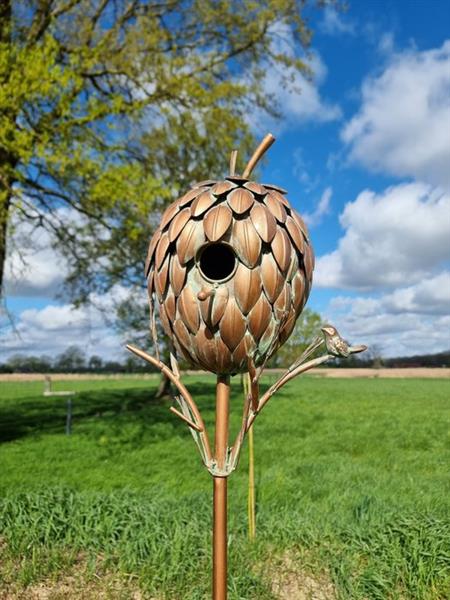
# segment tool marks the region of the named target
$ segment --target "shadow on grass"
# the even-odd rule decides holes
[[[178,419],[168,410],[172,403],[170,398],[155,399],[156,390],[152,387],[147,388],[107,389],[80,392],[72,396],[72,420],[74,432],[81,430],[87,431],[92,421],[116,426],[134,423],[147,428],[160,424],[166,424],[176,428],[186,428],[185,424]],[[3,403],[0,407],[0,443],[11,441],[30,435],[49,433],[64,433],[67,413],[67,397],[57,397],[33,396]],[[214,408],[211,400],[214,396],[214,382],[195,382],[188,387],[202,410]]]

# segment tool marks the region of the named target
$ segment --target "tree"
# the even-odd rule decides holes
[[[308,72],[304,62],[295,52],[285,52],[277,40],[284,35],[298,48],[307,48],[311,35],[302,17],[303,2],[280,0],[213,2],[206,0],[163,0],[156,2],[129,0],[0,0],[0,290],[2,285],[7,235],[24,220],[49,230],[55,245],[68,259],[67,291],[76,302],[87,301],[92,290],[104,292],[116,283],[141,286],[146,247],[158,211],[192,180],[226,172],[222,159],[238,143],[245,154],[254,145],[246,114],[257,109],[276,114],[276,105],[262,84],[265,73],[273,64],[285,73],[285,83],[288,87],[295,71]]]
[[[321,316],[317,313],[308,308],[304,309],[295,325],[293,332],[284,345],[280,348],[271,362],[271,366],[276,367],[287,367],[292,364],[295,358],[299,357],[301,354],[320,332],[320,328],[323,324]]]
[[[79,372],[85,368],[86,360],[84,352],[76,345],[70,346],[56,358],[54,365],[55,371],[68,372]]]

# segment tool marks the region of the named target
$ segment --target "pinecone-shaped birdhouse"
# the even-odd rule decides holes
[[[145,269],[151,306],[158,305],[161,324],[181,357],[209,371],[220,374],[230,374],[249,370],[249,365],[258,366],[264,363],[289,337],[309,295],[314,265],[314,257],[306,225],[285,197],[286,191],[276,186],[249,181],[248,166],[243,176],[230,175],[222,181],[207,180],[198,183],[167,208],[150,243]]]

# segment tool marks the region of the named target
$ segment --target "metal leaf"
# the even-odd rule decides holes
[[[212,299],[212,305],[210,313],[210,317],[212,326],[215,327],[222,317],[225,311],[228,302],[229,296],[229,289],[225,286],[221,286],[217,288],[215,293]]]
[[[261,275],[264,291],[270,303],[273,304],[279,294],[284,283],[284,278],[279,270],[275,260],[271,253],[267,253],[262,255],[261,266]]]
[[[261,281],[259,269],[258,267],[250,269],[240,262],[234,277],[234,292],[236,300],[242,312],[246,315],[253,307],[261,294]]]
[[[308,229],[304,221],[300,215],[293,209],[291,209],[291,213],[293,218],[296,222],[300,228],[303,233],[305,238],[308,242],[309,236]]]
[[[191,215],[194,217],[199,217],[207,210],[217,201],[216,197],[212,195],[211,190],[208,190],[199,195],[193,203],[191,207]]]
[[[195,337],[195,343],[196,355],[203,366],[209,370],[215,371],[217,364],[217,347],[215,337],[211,330],[203,325],[198,330]]]
[[[274,217],[264,205],[259,203],[255,203],[250,212],[250,217],[254,227],[261,238],[265,242],[270,243],[275,235],[277,229],[277,225]]]
[[[171,223],[169,227],[168,234],[170,242],[175,241],[178,236],[181,232],[184,227],[189,220],[191,215],[190,208],[185,208],[175,216]]]
[[[230,181],[220,181],[215,184],[211,189],[211,191],[214,195],[218,196],[226,193],[232,189],[236,187],[236,185]]]
[[[286,273],[290,263],[292,248],[290,240],[287,234],[283,229],[279,227],[272,241],[271,246],[272,251],[276,261],[280,269],[284,273]]]
[[[308,244],[306,244],[305,247],[304,260],[304,264],[307,278],[311,283],[315,261],[314,255],[312,247]]]
[[[231,352],[237,347],[244,335],[246,326],[244,318],[234,298],[229,298],[224,314],[219,324],[220,335],[222,339]]]
[[[203,192],[205,191],[205,188],[200,187],[196,187],[196,188],[190,190],[186,193],[177,201],[180,207],[183,207],[189,204]]]
[[[243,338],[234,351],[232,356],[233,362],[236,366],[237,369],[239,369],[243,366],[246,366],[247,362],[247,349],[246,345],[245,338]]]
[[[272,317],[272,312],[271,307],[264,295],[261,295],[257,302],[251,311],[248,317],[248,328],[254,339],[258,342],[269,323]]]
[[[217,350],[217,361],[216,368],[218,374],[223,373],[229,373],[233,365],[232,356],[228,348],[221,338],[217,336],[216,340]]]
[[[221,239],[228,229],[232,221],[232,211],[224,204],[222,204],[209,210],[204,219],[203,224],[205,233],[207,237],[211,242],[215,242]]]
[[[169,248],[170,242],[169,238],[167,233],[162,235],[157,245],[155,252],[155,263],[156,269],[160,268],[165,258]]]
[[[182,319],[187,328],[194,334],[196,334],[200,323],[199,309],[196,296],[190,286],[186,285],[181,292],[177,302],[177,308]]]
[[[164,305],[160,304],[159,308],[160,320],[163,327],[166,333],[169,337],[172,337],[172,330],[166,312],[164,308]]]
[[[279,333],[279,337],[280,345],[284,344],[284,343],[288,338],[291,334],[295,326],[297,316],[295,310],[291,310],[287,319]]]
[[[242,176],[236,175],[231,176],[231,175],[224,178],[228,181],[230,181],[239,185],[249,181],[248,178],[243,178]]]
[[[298,224],[292,217],[288,216],[285,225],[292,240],[298,251],[303,254],[304,250],[304,244],[305,246],[304,238]]]
[[[303,305],[304,300],[305,296],[305,282],[304,277],[301,271],[298,271],[295,277],[293,278],[291,286],[292,286],[292,303],[298,315]]]
[[[203,225],[202,221],[198,221],[190,219],[186,224],[177,240],[177,252],[181,265],[185,264],[194,257],[197,251],[206,239],[204,233]]]
[[[268,184],[264,183],[262,184],[266,189],[270,190],[274,190],[278,192],[283,195],[285,195],[288,193],[287,190],[284,189],[278,186],[273,184]]]
[[[144,271],[146,278],[150,269],[151,261],[152,261],[156,246],[158,243],[162,233],[160,228],[158,228],[151,239],[148,250]]]
[[[288,312],[291,307],[291,287],[286,281],[279,295],[274,304],[274,312],[277,319],[281,321],[282,319],[286,318]]]
[[[243,188],[237,188],[230,193],[227,197],[227,201],[233,211],[237,214],[242,214],[248,210],[253,206],[255,200],[253,194],[249,191]]]
[[[168,281],[169,263],[169,256],[166,256],[164,261],[159,270],[155,272],[154,278],[155,288],[156,293],[160,302],[162,302],[164,297],[167,286]]]
[[[159,227],[162,230],[170,223],[173,218],[181,209],[180,205],[178,202],[174,202],[169,206],[163,214],[161,220]]]
[[[244,183],[244,187],[251,191],[252,192],[258,195],[265,196],[263,195],[267,194],[267,190],[260,184],[255,182],[250,181],[246,183]]]
[[[246,265],[251,268],[255,266],[258,262],[261,250],[261,240],[249,217],[248,219],[239,220],[235,220],[233,227],[232,239],[231,243],[239,259]]]
[[[175,295],[172,289],[170,287],[167,293],[164,301],[164,305],[165,309],[168,319],[172,322],[176,319],[176,302]]]
[[[264,197],[264,202],[267,207],[273,216],[281,223],[285,223],[287,215],[284,205],[280,202],[272,192],[270,192]]]
[[[283,190],[281,194],[279,189],[275,189],[272,185],[272,188],[270,192],[273,197],[275,198],[287,208],[291,210],[292,210],[292,208],[289,202],[282,193],[288,193]]]
[[[174,333],[180,345],[185,348],[189,355],[193,355],[192,344],[192,340],[188,330],[183,322],[180,318],[177,318],[174,323],[173,326]]]
[[[176,297],[181,293],[185,282],[186,276],[186,267],[182,266],[179,261],[177,254],[175,254],[171,257],[170,266],[170,270],[169,275],[172,289]]]
[[[299,262],[297,256],[297,252],[293,250],[291,257],[291,261],[288,272],[286,278],[287,282],[291,282],[291,281],[295,275],[299,267]]]
[[[192,186],[193,188],[204,187],[209,187],[215,184],[217,182],[214,180],[204,180],[204,181],[193,183]]]

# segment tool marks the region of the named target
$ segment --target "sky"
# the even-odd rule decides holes
[[[290,202],[307,220],[316,257],[313,287],[307,306],[337,327],[343,337],[354,343],[365,343],[385,357],[431,353],[450,350],[450,4],[445,0],[362,0],[350,2],[347,12],[309,10],[308,15],[314,33],[310,63],[315,76],[311,80],[295,75],[301,94],[289,92],[282,87],[280,72],[268,69],[264,85],[277,99],[282,118],[279,122],[257,112],[248,117],[259,138],[272,131],[277,140],[268,152],[260,177],[263,182],[278,184],[287,189]],[[45,231],[31,237],[21,230],[21,256],[15,250],[8,258],[6,283],[7,309],[13,317],[13,326],[4,326],[0,352],[0,362],[17,353],[53,356],[72,344],[78,344],[88,353],[116,359],[125,358],[124,341],[102,314],[126,291],[118,286],[106,296],[92,296],[92,306],[77,308],[57,298],[65,273],[64,261],[51,250]],[[292,52],[288,31],[280,29],[277,43],[284,52]]]

